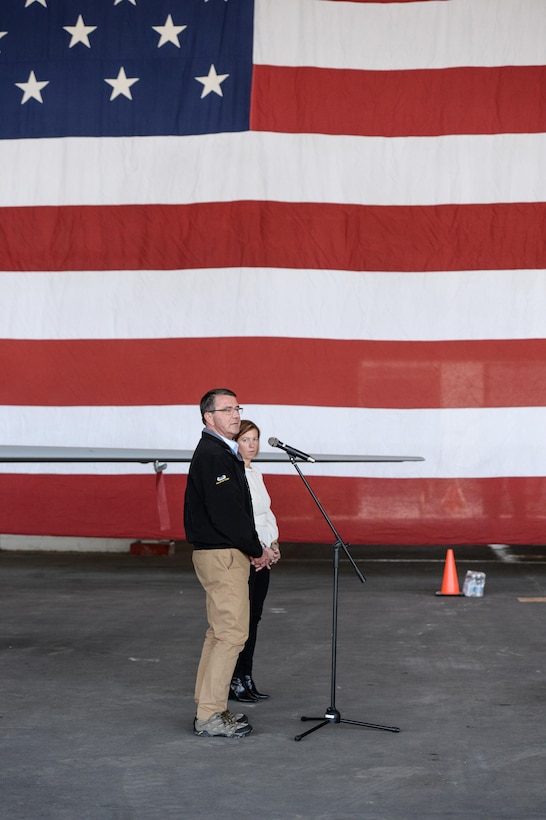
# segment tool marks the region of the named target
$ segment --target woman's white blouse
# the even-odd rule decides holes
[[[245,469],[245,473],[250,489],[253,507],[256,530],[260,539],[268,548],[272,542],[278,540],[279,534],[276,518],[271,509],[271,500],[266,488],[262,475],[255,467],[251,466]]]

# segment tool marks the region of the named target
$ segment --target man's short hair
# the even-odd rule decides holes
[[[236,393],[228,388],[214,388],[216,389],[209,390],[202,398],[200,402],[200,410],[203,424],[206,424],[204,417],[205,413],[213,411],[215,409],[216,397],[222,395],[226,395],[236,397]]]

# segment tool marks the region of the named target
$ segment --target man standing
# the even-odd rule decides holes
[[[253,731],[244,715],[235,715],[227,710],[228,693],[236,661],[248,635],[249,621],[249,597],[248,580],[251,561],[258,568],[269,565],[272,557],[267,549],[263,550],[255,530],[251,498],[245,475],[244,463],[232,438],[239,432],[242,408],[238,406],[235,392],[225,388],[217,388],[207,392],[200,401],[201,418],[205,426],[190,465],[184,503],[184,522],[187,540],[193,545],[193,563],[196,574],[205,591],[208,626],[197,673],[195,692],[197,713],[194,723],[194,733],[201,736],[243,737]]]

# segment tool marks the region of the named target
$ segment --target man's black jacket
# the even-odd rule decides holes
[[[255,529],[251,497],[244,470],[244,463],[221,438],[204,430],[192,458],[188,476],[184,507],[184,523],[187,540],[197,549],[209,549],[234,547],[251,556],[259,557],[263,552]]]

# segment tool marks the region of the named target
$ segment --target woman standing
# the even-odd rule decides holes
[[[245,462],[245,472],[251,493],[256,531],[264,548],[269,552],[269,565],[277,563],[281,556],[278,541],[279,532],[276,519],[271,509],[271,501],[261,473],[250,464],[259,451],[260,431],[256,424],[249,420],[242,420],[240,430],[235,439],[238,444],[239,452]],[[234,672],[230,688],[229,698],[244,703],[256,702],[261,699],[266,699],[270,696],[260,692],[256,687],[252,676],[253,659],[257,636],[257,631],[269,585],[270,571],[269,567],[257,568],[251,566],[249,578],[250,614],[249,635],[244,647],[239,656]]]

